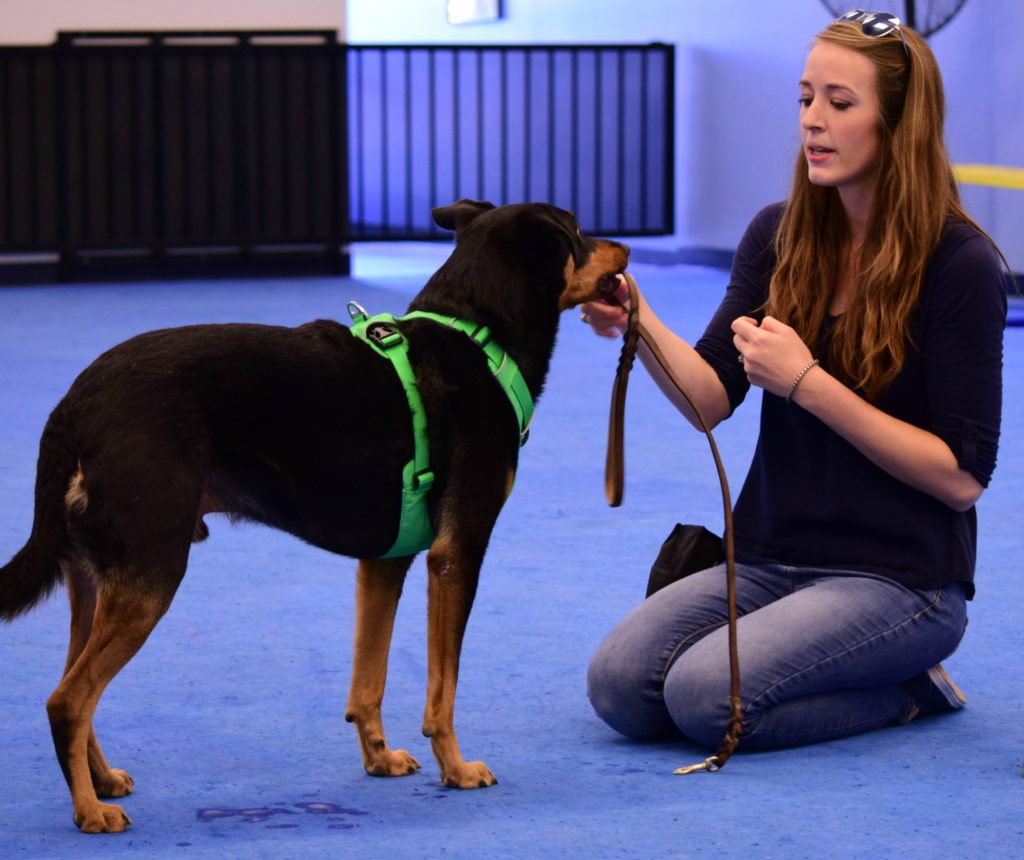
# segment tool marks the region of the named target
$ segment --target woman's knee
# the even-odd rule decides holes
[[[648,677],[643,668],[643,662],[609,635],[596,650],[588,666],[587,681],[587,693],[595,713],[610,727],[623,735],[636,739],[652,739],[673,733],[675,729],[666,709],[657,679]]]
[[[678,656],[725,622],[720,610],[724,603],[723,588],[713,568],[676,582],[644,601],[624,617],[608,635],[594,653],[588,671],[588,694],[595,711],[608,725],[627,736],[642,739],[670,736],[678,732],[665,706],[663,689],[666,673]]]
[[[717,748],[728,728],[731,714],[730,705],[730,680],[727,652],[723,660],[691,659],[689,652],[675,663],[665,679],[664,688],[664,699],[666,710],[676,728],[689,739],[709,749]]]

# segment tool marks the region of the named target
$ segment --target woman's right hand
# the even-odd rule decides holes
[[[624,278],[619,275],[617,288],[614,294],[614,301],[601,300],[588,302],[581,305],[581,320],[590,326],[597,335],[608,338],[618,338],[624,333],[628,325],[629,289]]]

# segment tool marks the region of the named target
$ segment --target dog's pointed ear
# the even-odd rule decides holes
[[[445,229],[457,231],[463,228],[481,214],[496,207],[491,203],[486,201],[478,201],[464,198],[448,206],[432,208],[432,217],[436,224]]]

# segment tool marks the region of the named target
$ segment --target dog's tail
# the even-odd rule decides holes
[[[69,555],[70,541],[65,510],[65,497],[77,463],[77,458],[69,429],[58,408],[50,418],[42,435],[37,470],[34,520],[31,534],[27,543],[0,571],[0,620],[10,621],[33,608],[53,591],[63,580],[62,561]]]

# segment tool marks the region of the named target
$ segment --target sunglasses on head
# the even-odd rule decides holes
[[[854,9],[837,18],[836,21],[848,22],[861,25],[861,30],[865,35],[873,37],[883,37],[894,31],[899,36],[904,52],[909,60],[909,52],[902,32],[900,19],[895,15],[884,12],[871,12],[860,9]]]

